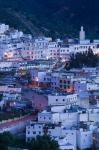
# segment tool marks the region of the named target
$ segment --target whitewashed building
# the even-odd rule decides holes
[[[48,95],[48,104],[49,106],[53,106],[57,105],[55,106],[60,105],[67,105],[65,106],[77,105],[79,100],[78,97],[78,95],[76,94],[65,95],[61,95],[55,94],[57,95]]]
[[[89,149],[87,148],[92,148],[93,140],[93,136],[92,131],[88,130],[79,129],[81,130],[77,131],[77,144],[80,149],[80,150]]]

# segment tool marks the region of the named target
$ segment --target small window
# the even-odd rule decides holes
[[[66,83],[66,81],[64,80],[65,85]]]
[[[60,85],[60,88],[62,88],[62,85]]]
[[[55,100],[58,101],[58,99]]]
[[[66,85],[64,87],[66,90]]]
[[[38,133],[41,134],[41,132]]]
[[[60,83],[62,83],[62,80],[60,80]]]
[[[30,142],[30,138],[28,138],[27,141]]]
[[[33,134],[36,134],[36,132],[33,132]]]

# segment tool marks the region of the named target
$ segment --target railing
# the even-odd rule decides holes
[[[24,118],[30,115],[28,114],[29,115],[25,115],[20,117],[16,117],[12,119],[4,120],[0,122],[0,126],[1,125],[5,123],[10,123],[10,122],[19,120]]]

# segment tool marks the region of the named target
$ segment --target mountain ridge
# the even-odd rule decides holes
[[[59,37],[63,36],[74,37],[78,37],[78,32],[82,24],[85,28],[87,32],[88,37],[93,38],[97,38],[99,34],[99,1],[97,0],[60,0],[62,1],[56,0],[23,0],[25,1],[19,0],[0,0],[0,22],[3,22],[10,25],[11,26],[19,29],[24,31],[24,32],[33,34],[34,35],[42,35]]]

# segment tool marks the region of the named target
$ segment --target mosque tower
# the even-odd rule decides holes
[[[80,41],[86,40],[85,39],[85,32],[83,26],[81,26],[80,34],[79,35]]]

